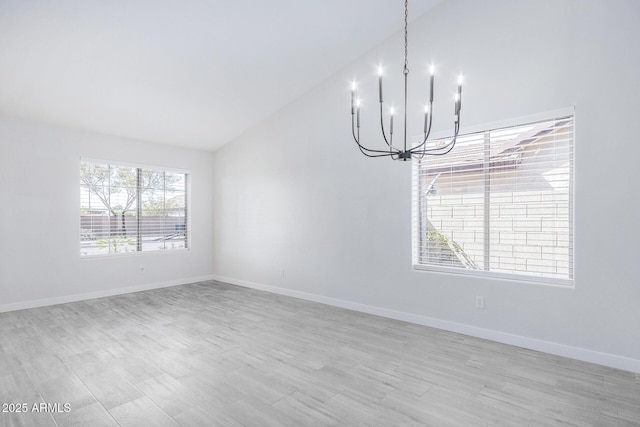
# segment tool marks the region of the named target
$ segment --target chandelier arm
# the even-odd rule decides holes
[[[444,150],[450,151],[450,150],[455,144],[456,143],[458,134],[456,133],[449,142],[441,147],[429,149],[425,149],[421,150],[421,152],[427,155],[432,155],[432,153],[436,153],[436,155]]]
[[[422,145],[422,150],[421,150],[419,159],[422,160],[427,153],[426,154],[427,149],[427,145],[428,139],[430,135],[432,126],[432,119],[433,115],[434,114],[430,113],[427,131],[425,135],[424,141],[418,146],[417,147],[419,150]],[[432,103],[430,103],[430,110],[432,113]]]
[[[446,144],[445,146],[437,148],[431,149],[423,149],[418,153],[414,153],[420,157],[415,157],[419,160],[422,160],[425,155],[436,155],[438,156],[448,154],[454,147],[458,137],[459,133],[459,124],[460,123],[456,122],[455,131],[454,135],[451,141]],[[447,151],[441,151],[445,149]]]
[[[417,148],[416,155],[419,160],[422,160],[426,154],[426,145],[430,132],[430,128],[429,131],[425,134],[425,138],[423,142],[419,145],[414,148]],[[423,147],[421,151],[420,149],[421,145]],[[414,153],[413,151],[412,154]]]
[[[427,153],[432,152],[440,152],[445,149],[446,149],[455,144],[457,137],[459,133],[459,124],[456,124],[454,135],[451,141],[448,142],[448,143],[441,147],[429,149],[424,149],[423,151]]]
[[[451,140],[447,144],[442,147],[437,148],[433,149],[426,149],[422,151],[420,159],[422,159],[425,155],[436,156],[441,156],[447,154],[454,148],[457,141],[457,138],[459,134],[459,125],[456,129],[455,133]]]
[[[456,134],[452,139],[452,140],[448,145],[450,144],[450,146],[446,151],[438,153],[427,153],[427,155],[438,156],[440,156],[448,154],[455,146],[455,145],[457,138],[458,135]]]
[[[422,151],[426,152],[438,152],[449,147],[451,144],[455,144],[454,140],[452,139],[451,141],[444,145],[445,146],[430,149],[426,149],[426,148]],[[458,138],[457,137],[459,133],[460,126],[459,121],[456,121],[454,127],[454,138]]]
[[[434,152],[421,152],[420,157],[415,157],[420,160],[421,160],[426,156],[440,156],[448,154],[455,146],[456,141],[457,139],[457,135],[452,138],[452,139],[449,144],[447,144],[448,148],[444,151],[436,153]]]
[[[376,157],[388,157],[393,155],[394,153],[389,152],[380,150],[375,150],[367,148],[360,144],[354,133],[354,140],[362,154],[366,156],[367,157],[375,158]],[[376,153],[374,154],[369,154],[371,153]]]
[[[397,155],[397,152],[392,152],[384,150],[371,149],[364,146],[359,142],[359,128],[356,137],[356,133],[354,123],[354,118],[352,114],[352,132],[353,138],[360,150],[363,154],[369,157],[384,157],[393,155]],[[375,154],[368,154],[370,153],[377,153]]]
[[[363,154],[367,157],[372,157],[370,158],[379,157],[389,157],[394,155],[394,153],[386,152],[386,151],[381,154],[370,154],[363,150],[367,150],[366,147],[359,146],[359,148],[362,154]]]
[[[385,142],[389,147],[390,149],[394,149],[393,148],[392,144],[388,141],[385,131],[384,125],[383,114],[383,103],[381,100],[380,105],[380,120],[382,135]]]
[[[370,157],[380,157],[394,155],[396,155],[400,152],[396,151],[391,151],[372,149],[366,147],[362,145],[356,140],[354,135],[354,139],[356,143],[360,149],[365,155],[369,155],[363,152],[365,151],[369,153],[375,153],[380,155],[370,155]]]
[[[367,157],[389,157],[395,155],[396,153],[384,151],[376,150],[371,150],[365,147],[358,144],[359,149],[363,155],[364,154]],[[377,154],[371,154],[368,152],[373,152]]]
[[[433,116],[430,112],[429,117],[427,131],[425,134],[423,141],[419,144],[411,149],[412,153],[415,153],[423,147],[427,148],[426,147],[426,144],[430,135],[431,131],[432,123],[432,118]]]

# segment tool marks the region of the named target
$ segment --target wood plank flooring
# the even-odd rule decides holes
[[[70,404],[71,410],[0,414],[0,426],[315,426],[334,425],[375,426],[408,425],[451,426],[640,426],[640,375],[411,324],[216,282],[201,283],[67,304],[0,314],[0,404],[26,403],[30,411],[34,403]]]

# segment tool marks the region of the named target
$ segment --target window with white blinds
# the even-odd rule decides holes
[[[156,251],[181,250],[190,250],[190,223],[189,216],[190,194],[190,173],[172,171],[140,166],[117,165],[106,162],[82,160],[80,166],[80,256],[104,255]]]
[[[563,285],[573,285],[573,239],[574,123],[573,114],[560,117],[472,133],[460,136],[454,149],[445,156],[427,157],[413,164],[413,259],[415,268],[530,280]]]

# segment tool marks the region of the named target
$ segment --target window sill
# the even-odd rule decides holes
[[[478,270],[468,270],[457,268],[447,268],[447,267],[413,264],[413,271],[418,272],[431,272],[474,277],[489,279],[494,279],[502,281],[517,282],[525,284],[530,284],[555,287],[566,289],[575,289],[575,279],[568,279],[527,275],[523,275],[488,271]]]

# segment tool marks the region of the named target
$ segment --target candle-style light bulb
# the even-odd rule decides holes
[[[357,126],[359,129],[360,125],[360,107],[361,103],[360,98],[357,98],[356,103],[356,108],[357,106],[356,112],[356,116]]]
[[[427,133],[428,123],[429,109],[429,105],[427,104],[424,109],[424,131],[425,135]]]
[[[382,66],[380,65],[378,65],[378,73],[379,91],[379,102],[381,103],[383,102],[382,91]]]
[[[393,134],[393,120],[395,112],[395,108],[393,107],[391,107],[390,112],[390,134]]]
[[[351,86],[351,113],[353,116],[354,112],[354,102],[355,96],[356,84],[355,80],[353,80]]]
[[[434,82],[435,66],[431,63],[430,70],[430,83],[429,102],[431,103],[433,102],[434,90]]]
[[[457,104],[456,115],[458,115],[461,109],[461,96],[462,88],[463,76],[461,73],[458,78],[458,87],[457,100]]]

